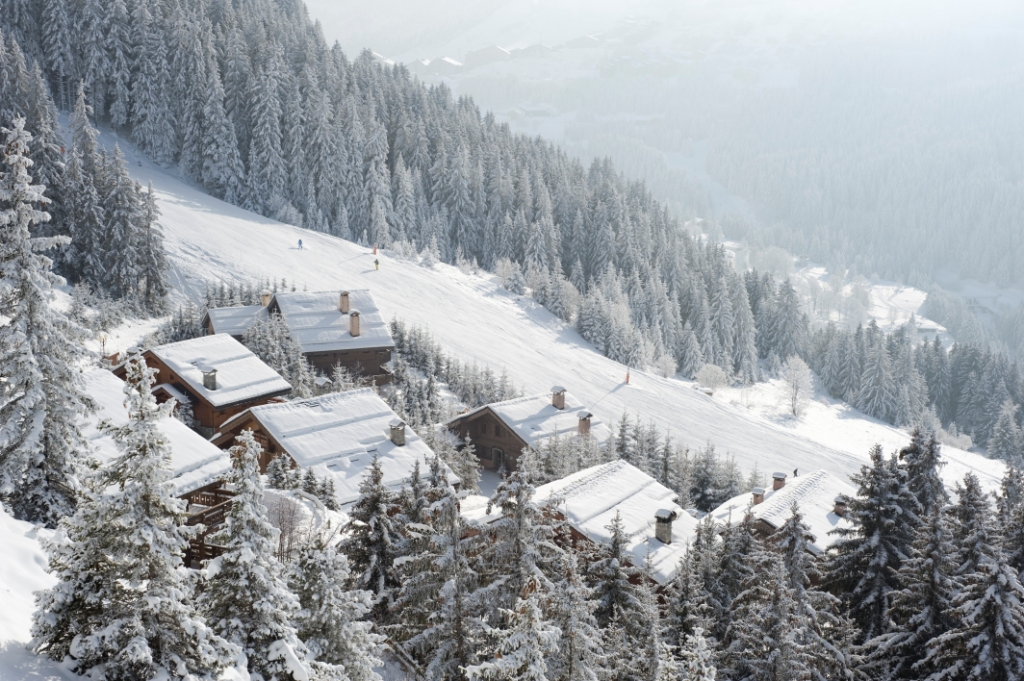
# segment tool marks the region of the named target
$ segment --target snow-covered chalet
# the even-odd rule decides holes
[[[252,407],[223,424],[220,432],[212,440],[215,445],[226,448],[234,444],[235,437],[244,430],[251,430],[263,449],[260,465],[263,472],[273,459],[284,455],[295,466],[303,470],[312,468],[319,477],[332,477],[338,501],[343,506],[358,500],[360,482],[375,455],[380,461],[385,485],[397,491],[409,478],[417,461],[425,475],[434,452],[412,429],[408,428],[371,387],[362,389],[281,403]],[[457,483],[458,479],[449,471],[449,479]]]
[[[560,386],[554,386],[550,392],[485,405],[456,416],[447,422],[446,427],[464,442],[468,437],[474,445],[482,466],[487,470],[514,469],[523,450],[527,448],[538,449],[548,439],[555,437],[590,437],[601,445],[611,437],[611,431],[605,423],[597,418],[577,399]]]
[[[823,469],[808,474],[796,476],[789,480],[787,474],[780,472],[773,473],[772,489],[756,488],[750,492],[730,499],[711,512],[712,517],[720,524],[742,522],[748,509],[752,517],[754,532],[763,538],[775,533],[792,515],[792,507],[795,502],[814,539],[809,546],[810,553],[821,555],[838,538],[830,533],[833,529],[853,527],[851,522],[845,518],[847,499],[856,495],[856,489],[848,482]]]
[[[215,334],[158,346],[145,351],[142,355],[147,365],[157,371],[157,384],[153,390],[159,402],[174,399],[191,410],[197,432],[209,437],[228,419],[250,407],[275,401],[291,392],[291,385],[274,370],[229,334]],[[114,374],[124,380],[126,369],[124,363],[114,368]]]
[[[336,365],[340,365],[357,375],[370,379],[376,385],[391,383],[392,377],[386,365],[391,359],[394,348],[394,342],[387,325],[369,290],[297,292],[262,293],[260,305],[209,309],[201,323],[209,334],[228,334],[240,340],[258,320],[272,314],[279,314],[293,337],[299,344],[305,357],[318,372],[329,376]]]
[[[634,567],[642,566],[648,559],[652,577],[659,586],[664,586],[673,578],[689,545],[696,536],[698,521],[676,502],[676,493],[628,462],[617,460],[581,470],[564,478],[536,487],[534,502],[548,507],[571,528],[571,542],[579,548],[581,542],[597,545],[610,545],[611,539],[610,527],[617,513],[621,519],[626,540],[624,549]],[[490,522],[498,517],[496,509],[487,514],[487,498],[476,496],[463,501],[463,515],[471,525]]]

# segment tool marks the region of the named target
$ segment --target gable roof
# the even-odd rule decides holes
[[[252,326],[259,319],[267,316],[267,308],[261,305],[251,305],[247,306],[211,308],[205,313],[202,326],[206,327],[209,323],[215,334],[228,334],[234,336],[243,336]]]
[[[371,387],[358,390],[283,403],[255,406],[234,417],[222,426],[222,433],[249,414],[256,419],[276,442],[303,469],[313,467],[316,473],[333,477],[339,503],[348,504],[358,500],[360,482],[375,453],[381,461],[385,486],[397,489],[408,480],[418,460],[425,475],[434,452],[410,427],[405,427],[406,445],[396,446],[388,436],[390,424],[399,418]],[[449,472],[449,479],[456,483],[457,477]]]
[[[749,508],[754,518],[763,521],[773,528],[780,528],[791,516],[791,505],[796,502],[806,524],[814,536],[814,542],[809,546],[812,552],[820,556],[837,538],[828,534],[838,527],[852,527],[852,523],[834,513],[835,500],[838,495],[856,496],[856,489],[848,482],[824,470],[819,470],[812,473],[787,480],[785,486],[778,490],[766,489],[763,503],[751,506],[753,495],[749,492],[735,497],[710,512],[714,519],[720,523],[740,522]]]
[[[576,434],[578,431],[580,415],[589,413],[581,401],[565,391],[565,408],[560,410],[553,406],[551,393],[549,392],[485,405],[450,419],[449,424],[465,419],[470,419],[483,412],[488,410],[500,419],[506,427],[530,447],[535,448],[548,438]],[[590,436],[600,443],[607,441],[612,435],[610,428],[602,421],[591,414]]]
[[[166,438],[171,454],[172,481],[179,496],[186,494],[226,476],[231,468],[230,454],[220,449],[173,417],[158,422],[158,430]],[[117,426],[128,424],[128,413],[124,403],[124,383],[108,370],[98,369],[84,373],[85,390],[98,404],[98,411],[84,420],[83,433],[92,446],[93,453],[102,466],[120,455],[117,445],[111,437],[101,432],[98,426],[103,421],[108,421]]]
[[[565,478],[537,487],[535,499],[539,504],[558,499],[557,507],[575,529],[594,542],[609,544],[612,539],[607,527],[619,512],[627,536],[626,551],[631,555],[634,566],[642,566],[649,555],[654,579],[663,586],[674,576],[690,542],[695,537],[698,522],[675,502],[677,494],[636,467],[621,459],[582,470]],[[677,516],[673,523],[673,542],[666,545],[655,538],[655,514],[660,510],[674,511]]]
[[[308,353],[395,346],[387,324],[368,289],[349,291],[350,311],[358,311],[360,315],[360,336],[350,335],[350,314],[342,314],[339,309],[340,291],[311,292],[282,292],[275,295],[269,307],[279,310],[291,334],[301,346],[304,353]]]
[[[292,391],[289,383],[231,335],[220,333],[154,347],[150,352],[187,383],[189,390],[203,398],[217,409],[256,399],[283,395]],[[212,390],[203,385],[203,370],[209,367],[217,370],[217,388]]]

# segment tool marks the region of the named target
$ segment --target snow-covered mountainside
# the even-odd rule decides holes
[[[632,369],[626,384],[627,367],[600,355],[579,334],[529,298],[507,293],[490,274],[469,274],[442,263],[429,268],[323,234],[275,222],[213,198],[153,164],[120,139],[133,173],[143,184],[152,180],[161,210],[173,286],[182,293],[197,295],[208,280],[284,279],[301,290],[370,289],[385,316],[427,327],[446,349],[461,360],[503,370],[527,393],[542,392],[557,384],[567,387],[604,420],[614,424],[625,411],[670,431],[674,440],[697,448],[710,441],[721,451],[730,453],[745,471],[756,465],[763,471],[822,468],[847,477],[867,461],[867,447],[878,441],[889,451],[908,442],[907,434],[834,402],[822,406],[823,417],[794,422],[754,414],[727,394],[710,397],[695,389],[694,383]],[[947,457],[954,462],[943,471],[948,483],[963,476],[965,470],[974,470],[987,488],[995,489],[1004,470],[1002,463],[946,447]],[[104,134],[101,143],[111,147],[115,140]]]

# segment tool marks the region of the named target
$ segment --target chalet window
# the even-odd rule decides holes
[[[496,425],[495,430],[495,436],[498,437],[502,437],[503,435],[503,431],[501,426],[500,425]]]
[[[487,432],[487,424],[485,423],[480,423],[479,426],[479,433],[485,435]]]

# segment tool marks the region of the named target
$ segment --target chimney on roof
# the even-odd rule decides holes
[[[590,433],[592,414],[585,411],[578,414],[578,435],[582,436],[586,436]]]
[[[835,498],[834,513],[840,517],[845,517],[847,510],[847,501],[845,496],[840,495]]]
[[[268,290],[263,290],[260,295],[260,302],[263,307],[268,307],[271,301],[272,297],[272,293]]]
[[[552,396],[552,404],[556,409],[563,410],[565,409],[565,388],[560,386],[554,386],[551,388]]]
[[[773,478],[773,490],[777,490],[781,489],[785,486],[786,482],[787,475],[782,472],[774,472],[772,476]]]
[[[665,544],[671,544],[673,539],[672,534],[672,523],[677,517],[677,511],[666,509],[659,509],[655,514],[656,527],[655,530],[655,538]]]
[[[349,314],[350,320],[350,335],[357,338],[360,334],[360,313],[356,310],[352,310]]]
[[[752,501],[753,505],[757,505],[763,503],[764,499],[765,491],[763,488],[757,487],[752,490]]]
[[[341,291],[339,299],[339,309],[342,314],[348,314],[350,310],[350,296],[349,291]]]
[[[217,383],[217,371],[214,367],[201,367],[200,369],[203,375],[203,384],[206,389],[211,390],[215,390],[218,388]]]
[[[398,419],[394,419],[389,423],[390,431],[390,440],[397,446],[404,446],[406,442],[405,433],[405,423]]]

